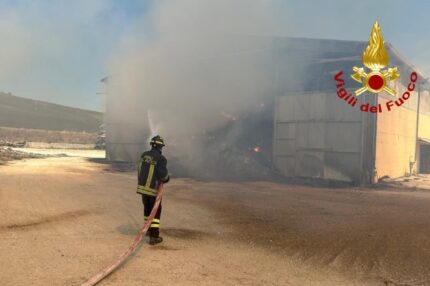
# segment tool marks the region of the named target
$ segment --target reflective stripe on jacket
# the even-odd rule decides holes
[[[167,162],[166,158],[162,155],[160,151],[156,149],[151,150],[143,153],[139,161],[138,170],[138,184],[137,193],[143,194],[151,196],[157,196],[158,188],[160,181],[166,183],[169,181],[169,176],[167,168]]]

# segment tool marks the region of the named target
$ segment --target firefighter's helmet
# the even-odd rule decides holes
[[[161,136],[157,135],[158,136],[155,136],[151,139],[150,144],[153,147],[163,147],[165,146],[164,141],[164,140]]]

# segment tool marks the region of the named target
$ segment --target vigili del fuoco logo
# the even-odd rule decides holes
[[[381,113],[385,109],[390,112],[395,107],[400,106],[409,99],[415,88],[415,84],[418,79],[418,75],[415,71],[410,74],[410,81],[405,92],[401,96],[397,96],[395,90],[388,85],[397,80],[400,76],[398,67],[390,67],[386,68],[389,64],[389,56],[385,48],[383,39],[380,27],[377,21],[376,21],[371,32],[368,45],[364,51],[362,57],[362,62],[365,67],[352,67],[353,72],[351,78],[363,86],[354,91],[355,95],[348,93],[344,87],[346,82],[342,79],[343,71],[338,72],[334,77],[336,84],[338,97],[354,108],[358,101],[357,97],[367,91],[374,94],[384,92],[392,96],[393,100],[387,101],[384,109],[380,103],[376,106],[371,106],[367,103],[360,105],[360,110],[364,112]]]

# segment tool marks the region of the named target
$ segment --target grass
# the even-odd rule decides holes
[[[103,121],[103,114],[100,112],[86,110],[59,105],[15,96],[0,92],[0,126],[19,128],[35,129],[76,131],[97,132]]]

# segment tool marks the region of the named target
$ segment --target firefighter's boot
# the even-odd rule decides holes
[[[163,238],[159,236],[157,237],[151,236],[149,242],[150,245],[153,245],[161,243],[163,240]]]

